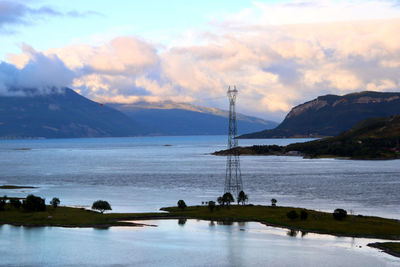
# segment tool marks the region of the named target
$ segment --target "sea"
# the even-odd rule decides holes
[[[0,185],[18,185],[39,187],[34,189],[0,190],[0,194],[12,197],[23,197],[29,194],[39,195],[48,201],[55,197],[61,199],[61,205],[89,208],[94,201],[102,199],[110,202],[113,212],[159,212],[160,207],[173,206],[181,199],[189,205],[200,205],[204,202],[214,200],[223,193],[227,157],[211,155],[215,151],[227,149],[227,136],[170,136],[165,137],[95,138],[25,140],[0,140]],[[0,266],[237,266],[400,266],[400,261],[396,258],[365,246],[370,240],[359,238],[347,238],[305,233],[288,234],[286,230],[267,226],[252,222],[228,225],[203,221],[189,220],[184,224],[174,220],[153,222],[156,227],[110,228],[106,230],[45,227],[32,228],[0,225]],[[307,159],[297,156],[240,156],[240,163],[244,190],[252,204],[269,205],[272,198],[278,199],[277,205],[302,207],[331,212],[337,208],[344,208],[351,214],[372,215],[400,219],[400,160],[377,160]],[[311,139],[239,139],[239,146],[269,144],[286,145],[290,143],[309,141]]]

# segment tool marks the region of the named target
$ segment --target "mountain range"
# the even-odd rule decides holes
[[[229,113],[226,111],[214,108],[203,107],[184,103],[164,102],[152,103],[142,102],[131,104],[116,104],[110,103],[106,105],[120,111],[139,123],[147,126],[152,135],[220,135],[227,134]],[[238,133],[242,134],[265,129],[272,129],[278,125],[276,122],[268,121],[238,113],[237,115]]]
[[[48,94],[37,94],[33,88],[26,96],[0,96],[0,138],[12,139],[19,138],[64,138],[87,137],[114,137],[160,135],[191,135],[226,134],[228,127],[227,112],[221,110],[175,103],[165,103],[151,104],[147,103],[129,104],[101,104],[90,100],[70,89],[66,88],[63,90]],[[263,129],[276,127],[277,123],[266,121],[249,116],[239,115],[238,122],[241,133],[246,133]]]
[[[341,96],[337,95],[329,95],[321,96],[313,100],[294,107],[287,115],[282,123],[278,127],[248,134],[241,135],[239,138],[285,138],[308,137],[319,137],[334,136],[349,129],[357,123],[365,119],[375,117],[383,117],[400,114],[400,93],[379,92],[366,91],[358,93],[354,93]]]

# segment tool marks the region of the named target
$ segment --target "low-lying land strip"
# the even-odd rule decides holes
[[[394,117],[376,118],[369,119],[359,123],[349,130],[335,137],[331,137],[307,142],[290,144],[286,146],[270,145],[257,145],[246,147],[238,147],[227,150],[218,151],[213,153],[215,155],[230,155],[234,154],[241,155],[297,155],[309,158],[320,158],[331,157],[333,158],[377,160],[387,159],[400,159],[400,116],[392,116]]]
[[[36,212],[28,212],[14,208],[8,205],[0,213],[0,224],[39,226],[93,227],[98,226],[124,226],[130,224],[120,221],[125,220],[168,219],[177,218],[198,219],[220,221],[251,221],[260,222],[268,225],[281,227],[310,232],[331,234],[340,236],[361,237],[400,240],[400,220],[382,218],[378,217],[349,215],[344,220],[335,220],[331,213],[317,211],[298,208],[286,207],[277,207],[253,205],[239,206],[241,205],[233,205],[229,207],[216,206],[212,212],[207,206],[192,206],[182,209],[175,207],[161,208],[166,213],[109,213],[105,214],[80,208],[66,207],[62,206],[55,208],[48,205],[46,211]],[[293,209],[299,214],[302,210],[307,212],[308,216],[306,220],[296,219],[289,219],[286,214]]]
[[[400,240],[400,221],[396,220],[370,216],[350,215],[341,220],[334,219],[332,213],[329,213],[306,209],[289,207],[278,207],[254,205],[246,205],[216,206],[212,211],[206,206],[192,206],[181,209],[177,207],[169,207],[160,209],[167,212],[151,213],[109,213],[105,214],[81,208],[66,207],[62,206],[55,208],[47,206],[46,211],[34,212],[28,212],[12,207],[8,203],[0,213],[0,224],[8,224],[18,226],[47,226],[70,227],[88,227],[105,228],[115,226],[142,226],[146,225],[128,221],[163,219],[197,219],[228,222],[237,221],[250,221],[259,222],[270,226],[287,228],[293,230],[341,236]],[[371,244],[371,246],[382,249],[386,252],[396,256],[400,256],[400,243],[389,242]],[[288,215],[293,210],[298,214],[307,213],[307,218],[300,218],[290,219]]]
[[[384,242],[382,243],[374,243],[368,244],[368,246],[377,248],[382,250],[387,253],[397,257],[400,257],[400,243],[396,242]]]
[[[1,184],[0,189],[35,189],[40,187],[28,186],[24,186],[8,185],[2,185]]]

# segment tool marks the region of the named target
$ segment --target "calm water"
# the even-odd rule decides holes
[[[31,192],[49,200],[55,196],[60,198],[63,205],[90,206],[97,198],[110,201],[114,212],[156,211],[163,206],[176,205],[177,199],[184,199],[187,204],[199,204],[203,201],[215,200],[223,191],[226,158],[209,155],[208,153],[226,148],[226,136],[193,136],[189,137],[165,137],[44,140],[20,140],[0,141],[0,184],[35,185],[41,188],[32,190],[0,190],[0,195],[25,196]],[[29,265],[91,265],[99,263],[127,265],[226,265],[266,265],[291,266],[295,265],[335,266],[335,258],[343,258],[343,266],[383,266],[398,263],[395,258],[364,247],[366,241],[322,236],[289,237],[285,234],[270,233],[267,227],[258,224],[248,223],[244,232],[237,226],[209,226],[207,222],[189,222],[183,227],[172,221],[158,222],[159,228],[149,227],[136,229],[114,228],[108,230],[45,228],[31,228],[4,226],[0,227],[0,264]],[[276,198],[279,205],[292,205],[330,211],[339,207],[357,214],[371,214],[400,219],[400,161],[354,161],[327,159],[303,159],[299,157],[247,156],[241,158],[244,188],[253,204],[269,204],[270,198]],[[240,145],[265,144],[287,144],[298,140],[289,139],[277,140],[239,140]],[[361,249],[355,243],[363,244]]]
[[[400,259],[387,255],[366,246],[371,240],[340,238],[325,235],[307,234],[302,237],[301,232],[295,237],[289,236],[285,230],[270,228],[257,223],[253,223],[226,225],[213,224],[203,221],[188,220],[184,225],[179,225],[176,220],[150,222],[158,227],[130,228],[112,228],[108,230],[51,228],[52,227],[31,228],[4,226],[0,226],[0,247],[1,265],[12,266],[94,266],[231,266],[342,266],[400,266]]]

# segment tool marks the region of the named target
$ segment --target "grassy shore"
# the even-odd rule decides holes
[[[39,187],[28,186],[24,186],[8,185],[2,185],[1,187],[0,185],[0,189],[34,189]]]
[[[380,249],[389,254],[398,257],[400,257],[400,243],[392,242],[386,242],[382,243],[374,243],[368,244],[368,246]]]
[[[228,207],[217,207],[211,212],[207,206],[192,206],[181,210],[176,207],[162,208],[167,213],[112,213],[102,214],[80,208],[64,207],[60,207],[54,208],[48,205],[46,211],[42,212],[25,212],[21,209],[16,209],[7,204],[4,211],[0,211],[0,224],[7,224],[27,226],[53,226],[76,227],[99,227],[122,226],[135,226],[135,224],[120,221],[127,220],[166,219],[178,218],[197,219],[220,221],[251,221],[260,222],[272,226],[281,227],[309,232],[330,234],[339,236],[360,237],[400,240],[400,221],[398,220],[366,216],[348,216],[342,221],[334,220],[332,214],[323,212],[298,208],[286,207],[254,206],[239,206],[235,205]],[[301,210],[307,211],[309,217],[305,220],[298,219],[292,220],[287,217],[286,213],[292,210],[296,210],[299,214]]]

